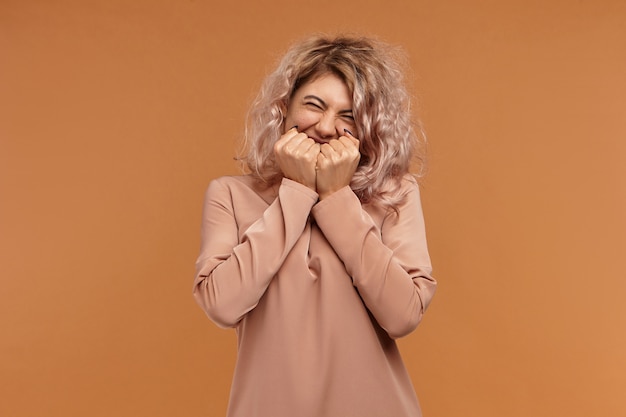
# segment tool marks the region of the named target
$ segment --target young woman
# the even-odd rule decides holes
[[[416,152],[419,137],[411,120],[408,96],[402,81],[402,74],[387,45],[366,38],[317,36],[293,46],[264,84],[251,109],[246,132],[246,175],[220,178],[210,182],[206,195],[202,226],[202,241],[194,287],[195,300],[218,326],[237,328],[238,356],[228,411],[228,417],[388,417],[421,416],[420,407],[394,340],[415,330],[435,292],[436,281],[432,278],[418,184],[409,171],[412,160],[424,160]]]

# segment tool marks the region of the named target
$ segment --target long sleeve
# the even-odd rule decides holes
[[[365,304],[380,325],[393,338],[402,337],[416,328],[435,291],[436,281],[430,276],[431,265],[426,244],[425,230],[418,186],[412,181],[404,180],[407,196],[405,202],[399,207],[397,212],[391,211],[386,214],[379,228],[368,213],[362,207],[361,203],[349,187],[343,188],[313,207],[312,213],[318,225],[345,266]]]
[[[228,187],[229,176],[211,182],[206,193],[203,213],[201,250],[197,261],[193,293],[198,304],[215,323],[223,327],[233,327],[250,311],[256,306],[292,248],[304,230],[311,209],[317,200],[317,194],[308,188],[284,178],[278,190],[278,196],[265,210],[261,217],[243,230],[233,206],[233,189]],[[247,210],[238,206],[237,210]]]

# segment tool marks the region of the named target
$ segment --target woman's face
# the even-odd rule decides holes
[[[297,125],[298,131],[303,132],[318,143],[326,143],[332,139],[337,139],[344,134],[344,128],[356,135],[356,127],[353,115],[351,95],[345,83],[335,75],[329,72],[301,86],[293,95],[288,106],[284,126],[284,132]]]

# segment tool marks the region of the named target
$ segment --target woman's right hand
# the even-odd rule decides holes
[[[320,152],[320,145],[310,138],[304,133],[298,133],[297,128],[293,127],[281,136],[274,146],[274,152],[276,160],[280,168],[283,173],[284,177],[302,184],[315,191],[316,189],[316,169],[317,159]]]

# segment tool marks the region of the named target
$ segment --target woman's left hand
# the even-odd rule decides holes
[[[316,187],[320,201],[342,188],[349,185],[360,161],[359,140],[348,134],[332,140],[325,144],[321,145],[320,152],[317,158],[317,166]]]

